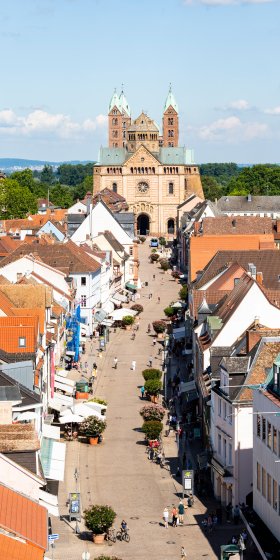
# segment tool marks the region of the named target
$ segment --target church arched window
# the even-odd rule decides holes
[[[174,194],[174,184],[173,182],[169,182],[168,189],[168,194]]]
[[[112,185],[112,188],[113,192],[117,193],[117,184],[115,181]]]

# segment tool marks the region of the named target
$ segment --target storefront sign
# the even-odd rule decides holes
[[[70,493],[69,496],[69,512],[70,522],[71,520],[72,519],[80,519],[80,493]]]

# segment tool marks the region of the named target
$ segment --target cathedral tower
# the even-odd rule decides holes
[[[131,121],[131,111],[123,91],[122,89],[121,93],[119,97],[115,89],[109,105],[108,116],[108,133],[109,147],[119,148],[126,147],[127,139],[127,130],[130,125]]]
[[[172,92],[171,83],[164,107],[163,118],[163,147],[177,147],[179,142],[179,121],[178,106],[174,96]]]

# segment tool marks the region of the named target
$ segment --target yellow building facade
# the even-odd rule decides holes
[[[147,114],[143,113],[135,120],[131,120],[130,109],[123,93],[119,97],[114,93],[109,108],[109,147],[100,149],[99,160],[94,166],[94,195],[107,187],[125,198],[129,206],[129,211],[134,213],[136,217],[138,234],[164,235],[173,235],[176,231],[177,206],[183,202],[192,192],[204,199],[198,166],[194,162],[192,150],[177,146],[179,126],[178,107],[170,88],[166,101],[163,114],[163,133],[161,137],[157,125]]]

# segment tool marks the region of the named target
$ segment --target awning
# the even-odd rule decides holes
[[[138,313],[135,310],[127,308],[121,308],[115,310],[111,313],[111,317],[113,320],[114,321],[120,321],[126,316],[134,316]]]
[[[48,405],[55,410],[60,412],[61,409],[66,406],[66,407],[70,407],[72,406],[74,401],[73,397],[71,397],[64,395],[60,393],[55,393],[54,397],[49,399]]]
[[[132,282],[128,282],[125,284],[126,288],[128,288],[130,290],[136,291],[138,288],[139,287]]]
[[[60,376],[64,378],[66,378],[68,375],[69,373],[70,372],[64,369],[56,369],[56,372],[55,373]]]
[[[114,303],[110,300],[109,300],[104,304],[102,304],[102,309],[108,314],[110,314],[114,309]]]
[[[74,387],[69,387],[71,386],[64,384],[66,383],[61,383],[55,380],[54,384],[54,388],[57,389],[61,390],[71,395],[73,395],[74,389]]]
[[[180,327],[178,328],[174,328],[172,334],[173,338],[176,340],[180,339],[185,337],[186,332],[185,327]]]
[[[108,314],[104,309],[99,309],[99,310],[95,312],[94,317],[94,323],[102,323],[100,322],[104,321]]]
[[[54,495],[39,489],[39,504],[43,506],[48,510],[49,514],[50,514],[56,517],[59,517],[58,498],[58,497]]]
[[[113,325],[114,321],[109,319],[104,319],[106,320],[102,321],[101,325],[111,327]]]
[[[56,426],[54,426],[47,424],[43,423],[42,429],[42,433],[43,437],[50,438],[56,440],[60,440],[60,428]]]
[[[116,300],[119,304],[119,302],[127,303],[128,301],[128,300],[127,296],[124,295],[117,292],[113,296],[112,301]]]
[[[67,385],[71,387],[75,387],[75,384],[76,382],[70,379],[62,377],[57,373],[55,375],[55,381],[57,381],[63,384]]]
[[[40,452],[41,460],[42,465],[45,478],[54,480],[63,481],[64,479],[65,460],[66,450],[66,443],[61,443],[49,438],[43,437],[42,439]]]

